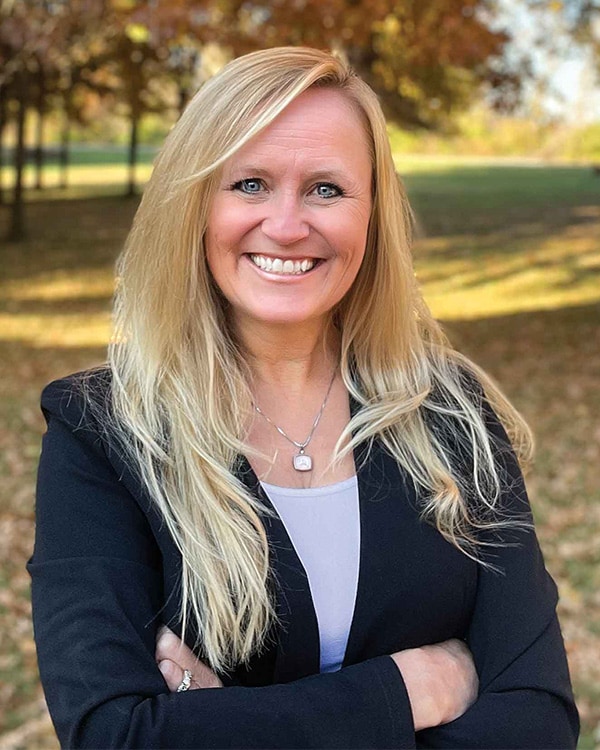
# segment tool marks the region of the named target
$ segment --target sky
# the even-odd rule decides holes
[[[572,121],[585,122],[600,120],[600,88],[597,81],[593,80],[593,72],[590,62],[584,56],[558,63],[555,75],[555,87],[558,93],[547,102],[550,111],[556,110],[557,113]]]
[[[583,123],[600,120],[600,81],[595,75],[592,56],[589,50],[577,45],[561,31],[560,15],[550,12],[534,15],[522,0],[502,0],[501,24],[507,27],[513,37],[512,55],[530,54],[537,76],[547,84],[542,95],[535,85],[529,86],[529,101],[535,100],[548,114],[562,117],[569,121]]]

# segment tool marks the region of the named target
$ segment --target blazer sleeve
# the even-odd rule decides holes
[[[425,748],[478,748],[527,749],[576,748],[579,729],[579,720],[572,693],[565,651],[556,613],[557,589],[546,569],[536,536],[522,475],[505,431],[488,404],[484,403],[486,422],[494,443],[503,489],[500,505],[507,518],[526,520],[531,526],[499,533],[501,545],[489,548],[484,557],[490,567],[479,567],[476,600],[467,640],[473,655],[480,682],[480,691],[477,701],[456,721],[417,733],[417,746]],[[499,542],[498,534],[489,534],[486,541]]]
[[[285,684],[251,688],[235,686],[170,694],[154,659],[155,638],[164,601],[161,557],[145,513],[119,479],[107,454],[105,442],[68,381],[59,381],[46,389],[41,400],[48,426],[44,439],[38,477],[36,544],[28,568],[31,575],[34,626],[40,673],[50,712],[62,747],[95,748],[415,748],[415,738],[409,702],[399,670],[388,656],[378,657],[330,674],[316,675]]]

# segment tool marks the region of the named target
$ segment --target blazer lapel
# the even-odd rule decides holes
[[[391,580],[392,570],[386,568],[388,562],[384,558],[388,551],[386,547],[386,538],[389,533],[390,515],[386,503],[390,497],[390,483],[397,471],[395,463],[390,476],[387,457],[381,445],[375,439],[369,451],[366,445],[361,445],[355,453],[358,481],[360,521],[360,552],[359,573],[355,605],[343,666],[357,663],[367,657],[364,648],[378,603],[380,584],[386,579]]]
[[[376,655],[373,651],[374,642],[382,643],[381,653],[392,653],[385,650],[389,639],[387,633],[380,633],[374,616],[383,601],[388,600],[396,582],[395,572],[397,543],[407,529],[401,530],[408,516],[415,516],[408,506],[416,502],[414,489],[376,438],[370,447],[364,443],[355,448],[354,457],[358,479],[360,526],[359,575],[355,605],[343,667]],[[271,563],[276,589],[276,608],[279,624],[275,626],[272,639],[276,648],[272,678],[275,683],[286,682],[320,672],[320,642],[318,624],[307,575],[282,522],[246,458],[240,455],[237,473],[241,480],[272,514],[262,517],[270,543]],[[403,509],[391,514],[389,504],[402,503]],[[352,415],[360,406],[351,398],[350,405]],[[391,634],[396,630],[388,623]]]
[[[320,666],[320,651],[318,625],[306,572],[288,535],[287,531],[246,458],[242,455],[237,473],[241,480],[272,514],[264,514],[262,518],[270,544],[271,567],[276,593],[276,611],[278,622],[274,628],[273,639],[277,645],[272,683],[283,683],[318,673]]]

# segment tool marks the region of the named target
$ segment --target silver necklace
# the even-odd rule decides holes
[[[284,430],[273,422],[260,408],[256,403],[253,404],[256,411],[261,416],[278,431],[281,435],[298,449],[299,453],[293,456],[293,466],[295,470],[300,472],[311,471],[313,467],[313,460],[311,456],[306,454],[305,450],[311,441],[317,427],[320,421],[333,386],[337,369],[335,368],[332,375],[326,395],[312,426],[308,436],[304,441],[300,442],[294,440],[286,434]]]

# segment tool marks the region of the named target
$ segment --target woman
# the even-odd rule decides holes
[[[30,564],[38,657],[48,703],[62,744],[77,747],[502,747],[575,747],[578,725],[555,608],[556,590],[546,571],[534,536],[520,472],[498,414],[523,458],[529,449],[527,427],[482,371],[451,349],[420,297],[410,263],[410,211],[394,169],[381,111],[373,92],[337,58],[315,50],[285,48],[250,54],[231,63],[201,89],[167,139],[141,204],[120,263],[115,312],[116,333],[105,369],[59,381],[46,388],[41,402],[48,421],[39,473],[36,548]]]

